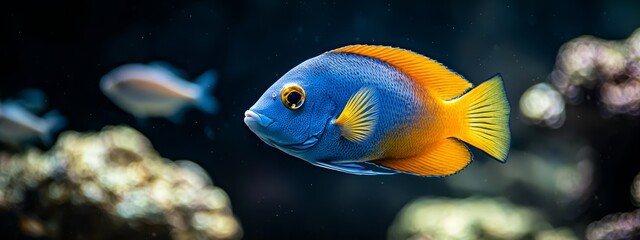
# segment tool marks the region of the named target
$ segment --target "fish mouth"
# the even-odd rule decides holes
[[[257,124],[261,126],[266,128],[274,122],[274,120],[262,114],[249,110],[248,109],[245,113],[244,121],[246,125],[248,125],[251,129],[251,126]]]
[[[324,131],[330,119],[327,122],[323,128],[321,128],[319,132],[315,133],[308,137],[304,141],[297,143],[284,143],[268,137],[256,130],[260,128],[260,127],[265,128],[271,125],[275,121],[268,117],[255,111],[247,110],[245,113],[244,121],[246,125],[256,133],[256,135],[268,145],[281,150],[287,152],[301,153],[306,151],[316,145],[319,141],[319,137]]]

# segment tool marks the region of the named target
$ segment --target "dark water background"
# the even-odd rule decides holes
[[[263,144],[242,122],[243,114],[274,81],[300,62],[337,47],[356,43],[390,45],[413,50],[435,59],[460,73],[476,85],[497,72],[502,73],[514,113],[518,112],[517,100],[529,86],[546,80],[553,67],[558,49],[565,42],[580,35],[588,34],[607,39],[623,39],[640,26],[640,1],[414,1],[260,1],[57,1],[13,3],[2,7],[2,30],[0,99],[4,99],[24,88],[40,88],[48,94],[50,109],[58,109],[70,121],[65,130],[96,131],[106,125],[123,124],[131,125],[146,135],[163,156],[172,159],[190,159],[203,166],[210,174],[215,184],[223,188],[230,196],[235,214],[239,217],[247,239],[382,239],[400,207],[417,197],[426,195],[464,197],[470,194],[452,191],[444,185],[444,178],[421,178],[407,175],[366,177],[350,175],[315,167]],[[581,138],[599,153],[596,160],[597,182],[593,195],[575,217],[551,216],[553,225],[573,226],[580,236],[585,224],[612,212],[633,210],[629,197],[629,184],[640,168],[637,151],[640,147],[640,128],[638,117],[620,116],[605,119],[592,112],[597,101],[587,101],[578,107],[568,106],[566,125],[558,131],[524,125],[517,114],[512,115],[513,149],[524,149],[531,144],[570,135]],[[185,124],[177,125],[162,119],[154,119],[143,125],[113,104],[99,91],[98,82],[102,75],[121,64],[164,60],[183,70],[192,78],[209,69],[217,70],[220,77],[214,95],[222,106],[215,116],[189,110]],[[524,194],[505,197],[524,204],[540,201]],[[215,136],[211,140],[204,132],[209,127]],[[485,156],[478,153],[476,162],[487,161]],[[0,226],[1,231],[16,231],[8,226]],[[462,174],[474,174],[472,166]]]

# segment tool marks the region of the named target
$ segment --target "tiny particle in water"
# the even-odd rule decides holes
[[[206,136],[210,139],[214,139],[215,138],[215,134],[214,130],[210,127],[206,127],[204,131]]]

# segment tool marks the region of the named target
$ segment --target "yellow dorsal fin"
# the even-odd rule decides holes
[[[351,53],[378,59],[388,63],[404,72],[418,83],[443,100],[449,100],[459,96],[473,85],[456,73],[448,69],[444,66],[436,61],[422,55],[406,50],[398,48],[383,46],[355,45],[350,45],[330,51],[336,53]]]
[[[448,138],[428,148],[423,153],[416,156],[406,158],[386,159],[374,160],[372,162],[378,165],[404,172],[416,174],[422,176],[445,176],[453,174],[461,170],[469,164],[471,160],[471,154],[464,144],[453,138]]]
[[[366,139],[373,132],[377,119],[377,100],[372,89],[365,87],[356,92],[348,101],[338,118],[333,123],[341,127],[341,135],[347,139],[354,142],[360,142]]]

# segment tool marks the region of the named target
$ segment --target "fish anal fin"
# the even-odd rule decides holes
[[[424,176],[445,176],[454,174],[466,167],[470,163],[472,156],[470,152],[466,146],[455,138],[449,138],[437,143],[432,147],[425,149],[423,153],[415,156],[404,158],[394,158],[374,160],[372,163],[388,168],[399,171]]]
[[[351,45],[329,51],[335,53],[349,53],[356,54],[381,60],[388,63],[393,66],[402,71],[417,82],[417,83],[443,100],[449,100],[459,96],[473,85],[459,75],[438,62],[427,57],[408,50],[385,46],[355,45]]]

